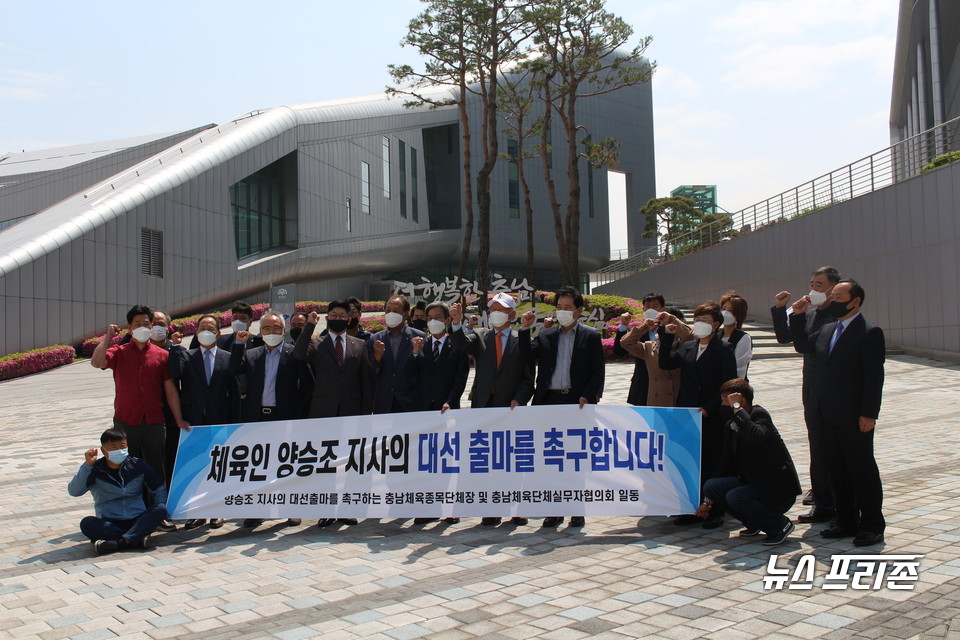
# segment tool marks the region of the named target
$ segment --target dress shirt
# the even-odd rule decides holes
[[[276,407],[276,380],[282,347],[281,345],[272,349],[266,346],[265,363],[265,376],[261,404],[262,407]]]
[[[549,389],[556,390],[569,389],[571,384],[570,370],[572,361],[572,356],[576,333],[579,323],[577,323],[570,329],[565,331],[562,327],[559,331],[557,356],[556,365],[551,380]]]
[[[846,330],[849,326],[860,314],[859,311],[851,317],[843,321],[838,321],[831,340],[828,353],[832,353],[833,350],[842,332]]]
[[[709,346],[709,343],[706,343],[706,344],[698,342],[698,345],[697,360],[699,360],[699,358]]]
[[[209,385],[215,365],[216,355],[218,347],[214,346],[208,349],[201,347],[202,351],[206,381]]]
[[[403,334],[402,330],[396,333],[390,332],[388,334],[388,339],[394,358],[398,357],[397,356],[398,350],[403,338]]]
[[[114,418],[127,425],[158,424],[165,422],[162,401],[165,380],[169,379],[168,366],[169,352],[148,342],[143,350],[139,349],[135,341],[126,344],[112,346],[106,351],[107,368],[112,369],[116,388],[114,407]]]

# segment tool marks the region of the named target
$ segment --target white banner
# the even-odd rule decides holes
[[[701,420],[697,410],[668,408],[564,405],[454,410],[446,413],[426,412],[195,427],[181,435],[168,506],[172,518],[400,518],[425,517],[663,515],[694,512],[699,501]]]

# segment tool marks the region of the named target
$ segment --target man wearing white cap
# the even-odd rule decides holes
[[[492,328],[478,328],[472,333],[463,332],[463,312],[460,303],[453,304],[450,309],[451,325],[450,341],[453,347],[475,357],[476,367],[471,396],[472,408],[497,407],[514,407],[527,404],[533,395],[534,371],[532,360],[528,357],[529,341],[521,347],[517,331],[510,327],[516,317],[516,302],[508,293],[498,293],[488,307],[488,323]],[[501,518],[483,518],[482,525],[498,525]],[[526,524],[527,518],[512,518],[513,524]]]

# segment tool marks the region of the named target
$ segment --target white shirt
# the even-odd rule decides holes
[[[737,369],[738,378],[745,378],[749,364],[752,358],[752,339],[749,334],[745,334],[736,345],[735,350],[735,354]],[[729,344],[729,339],[723,336],[722,341]]]
[[[282,348],[282,345],[272,349],[266,348],[265,363],[265,376],[261,404],[262,407],[276,407],[276,380]]]

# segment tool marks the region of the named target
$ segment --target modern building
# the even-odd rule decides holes
[[[219,307],[237,298],[265,302],[270,284],[296,283],[299,300],[351,295],[380,299],[394,280],[421,282],[455,275],[464,236],[461,136],[457,107],[406,108],[404,99],[381,94],[255,111],[220,125],[210,125],[176,134],[37,153],[10,154],[0,159],[0,292],[5,323],[0,330],[0,354],[77,340],[123,319],[129,306],[140,301],[179,315]],[[615,137],[621,144],[618,171],[626,174],[627,211],[634,211],[655,194],[651,87],[649,83],[578,102],[582,123],[593,138]],[[525,225],[512,162],[501,160],[492,177],[490,269],[509,278],[521,276],[526,259]],[[580,270],[592,272],[609,260],[607,172],[582,164]],[[558,286],[560,266],[542,170],[532,161],[526,165],[534,209],[535,287]],[[560,195],[568,191],[560,145],[556,144],[553,176]],[[647,246],[639,219],[627,229],[631,250]],[[474,140],[479,140],[479,98],[468,103]],[[501,150],[508,151],[512,142],[502,133]],[[474,144],[474,167],[480,164],[478,145]],[[474,231],[471,262],[478,245]]]
[[[718,213],[717,204],[717,189],[716,185],[682,185],[671,191],[671,197],[680,196],[692,199],[696,204],[696,208],[705,214],[713,214]]]

